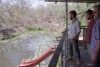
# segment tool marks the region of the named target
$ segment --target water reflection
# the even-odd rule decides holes
[[[16,67],[19,63],[20,65],[20,62],[24,59],[26,59],[32,57],[36,58],[38,56],[42,54],[40,53],[42,53],[49,48],[53,46],[51,45],[54,45],[54,41],[56,34],[51,32],[52,33],[48,32],[50,33],[40,32],[29,32],[31,33],[26,33],[15,38],[9,40],[1,41],[0,42],[0,60],[3,60],[1,61],[0,62],[0,67]]]

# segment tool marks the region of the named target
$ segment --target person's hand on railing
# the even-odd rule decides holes
[[[66,27],[63,32],[60,34],[64,34],[65,35],[68,30]]]

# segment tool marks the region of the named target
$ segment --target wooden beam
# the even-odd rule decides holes
[[[93,3],[100,2],[100,0],[44,0],[47,2],[67,2],[65,1],[70,2],[81,2],[85,3],[85,2],[89,3]]]

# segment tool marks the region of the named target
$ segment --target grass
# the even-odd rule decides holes
[[[57,67],[61,67],[61,55],[58,61],[57,66]]]
[[[43,29],[39,28],[32,28],[30,27],[26,30],[29,31],[43,31]]]
[[[12,34],[15,36],[5,38],[3,37],[0,38],[0,42],[1,41],[12,39],[26,33],[33,32],[43,32],[41,31],[46,32],[56,32],[57,34],[56,33],[57,38],[59,36],[61,36],[61,32],[57,31],[51,31],[47,29],[35,28],[30,27],[28,28],[23,32],[17,32]]]

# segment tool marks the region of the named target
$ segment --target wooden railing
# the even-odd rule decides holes
[[[68,40],[65,39],[69,39],[67,38],[68,35],[67,35],[67,32],[62,35],[61,40],[59,42],[58,46],[57,46],[56,50],[52,58],[51,58],[51,60],[48,66],[48,67],[57,67],[57,63],[61,53],[61,67],[66,67],[66,61],[65,58],[68,52],[65,51],[68,51]],[[83,30],[83,37],[85,37],[86,34],[87,26],[83,26],[81,28]],[[85,46],[85,48],[87,47]],[[65,62],[64,62],[65,59]],[[67,48],[65,49],[65,48]],[[65,48],[64,47],[65,47]],[[64,49],[63,48],[64,48]],[[67,49],[67,50],[66,49]],[[65,63],[65,64],[64,63]]]
[[[82,32],[83,36],[84,46],[85,50],[87,50],[86,39],[87,34],[86,36],[87,30],[87,26],[82,26],[81,29],[83,30],[83,34]]]
[[[51,59],[50,63],[49,63],[48,67],[56,67],[57,65],[58,60],[60,55],[61,54],[64,43],[64,42],[66,38],[65,33],[64,33],[61,38],[61,40],[60,40],[58,45],[52,58]],[[61,63],[61,65],[62,65],[62,64]]]

